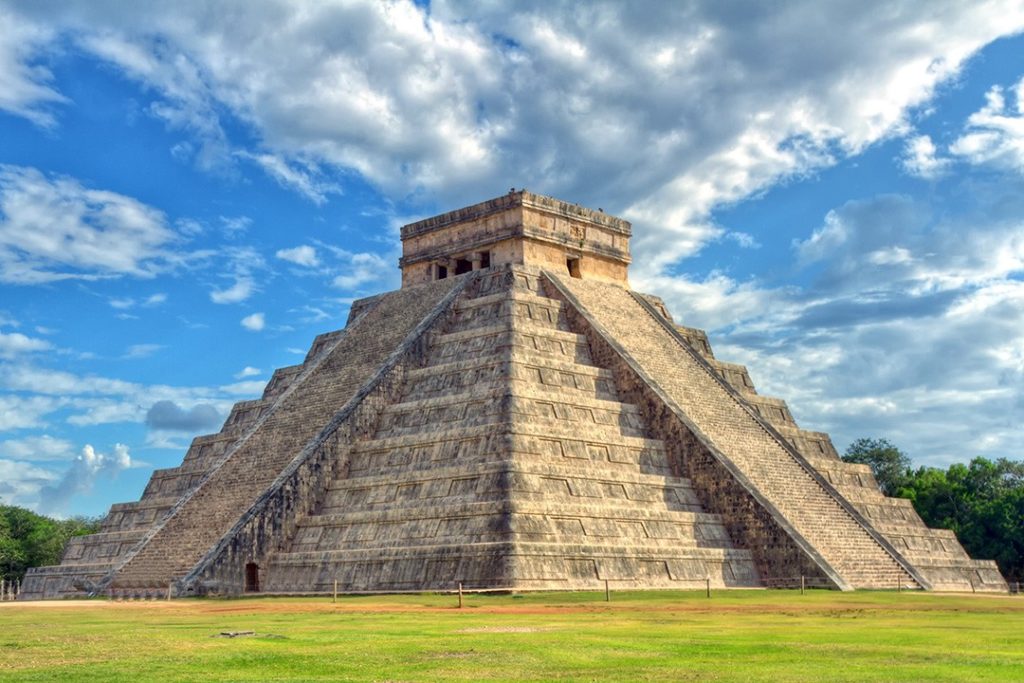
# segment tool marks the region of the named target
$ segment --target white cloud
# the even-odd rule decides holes
[[[336,248],[331,248],[332,253],[338,258],[340,273],[333,278],[332,283],[335,287],[348,290],[354,289],[369,283],[382,281],[397,272],[397,268],[395,264],[389,262],[379,254],[368,252],[355,253]]]
[[[246,2],[244,13],[228,2],[213,9],[184,2],[171,7],[21,6],[18,12],[57,30],[73,26],[80,45],[148,87],[156,98],[149,110],[193,137],[197,162],[213,167],[245,157],[259,163],[278,180],[319,202],[331,192],[321,176],[354,171],[395,199],[415,198],[448,206],[492,195],[512,182],[624,215],[637,225],[637,268],[657,272],[722,234],[707,219],[714,208],[761,191],[781,179],[806,174],[908,129],[907,112],[927,101],[984,44],[1024,28],[1024,8],[1013,0],[995,0],[966,4],[952,0],[892,6],[886,13],[859,2],[771,4],[753,10],[714,3],[664,3],[642,6],[594,1],[583,11],[571,4],[433,2],[428,11],[404,0],[304,6]],[[254,130],[255,150],[229,140],[217,114],[225,109]]]
[[[265,327],[265,317],[263,313],[254,313],[241,319],[241,325],[246,329],[254,332],[263,330]]]
[[[943,175],[948,169],[951,163],[949,159],[937,156],[936,146],[928,135],[918,135],[907,140],[904,150],[904,154],[900,161],[903,167],[909,174],[926,179],[934,179]]]
[[[39,490],[39,500],[38,511],[45,513],[58,513],[66,509],[75,494],[90,491],[99,477],[115,477],[117,473],[133,465],[128,447],[119,443],[114,445],[111,455],[96,452],[92,445],[87,444],[58,482],[43,486]]]
[[[261,369],[250,366],[246,366],[233,376],[237,379],[243,379],[249,377],[256,376],[261,374]]]
[[[53,349],[53,345],[48,341],[27,336],[17,332],[5,333],[0,330],[0,358],[12,358],[22,354],[45,351]]]
[[[73,452],[73,447],[70,441],[45,435],[40,435],[8,440],[0,442],[0,457],[24,461],[50,461],[69,460]]]
[[[0,394],[0,431],[44,426],[44,418],[67,408],[72,414],[60,418],[73,425],[82,426],[127,422],[141,423],[145,421],[148,406],[163,399],[185,405],[209,404],[222,414],[226,414],[235,400],[216,387],[178,387],[158,384],[149,385],[105,377],[79,375],[69,372],[37,367],[22,363],[0,363],[0,384],[5,390],[22,394]]]
[[[214,290],[210,292],[210,298],[213,303],[222,304],[237,303],[246,300],[253,294],[255,286],[254,280],[250,277],[244,276],[240,276],[235,280],[234,284],[225,289]]]
[[[964,134],[951,145],[950,151],[973,164],[990,164],[1024,174],[1024,77],[1008,95],[1000,86],[993,87],[986,95],[987,104],[969,117]],[[1009,98],[1014,104],[1007,103]]]
[[[276,254],[277,258],[299,265],[309,267],[315,267],[319,265],[319,259],[314,247],[307,245],[302,245],[293,248],[277,250]]]
[[[65,177],[48,178],[34,168],[0,165],[0,281],[19,284],[30,284],[68,279],[92,279],[123,276],[151,277],[179,259],[169,249],[177,239],[161,212],[132,198],[109,191],[88,189],[73,179]]]
[[[243,381],[221,386],[220,389],[224,393],[235,396],[252,396],[257,397],[261,395],[266,386],[267,382],[263,380],[253,380],[249,381]]]
[[[44,45],[55,38],[54,30],[24,20],[5,7],[0,7],[0,109],[24,118],[39,126],[46,128],[52,127],[57,123],[52,111],[53,104],[64,104],[69,101],[51,86],[52,74],[46,65],[32,61]]]
[[[149,357],[164,347],[165,345],[148,343],[149,344],[138,344],[130,345],[123,356],[128,359],[135,359]]]
[[[758,242],[754,236],[748,233],[740,231],[730,231],[725,234],[724,237],[736,243],[740,248],[749,249],[759,249],[762,245]]]
[[[247,216],[239,216],[231,217],[219,216],[221,224],[222,231],[227,238],[234,238],[248,231],[252,224],[252,219]]]
[[[309,164],[307,168],[291,165],[281,157],[273,154],[253,154],[239,151],[238,156],[253,160],[281,185],[295,190],[318,205],[325,204],[328,194],[342,194],[342,189],[336,184],[327,182],[318,178],[321,173],[320,169],[314,164]]]
[[[0,503],[35,508],[38,503],[39,492],[44,487],[53,484],[61,476],[53,471],[24,462],[0,459]]]
[[[0,431],[40,427],[44,425],[43,417],[59,409],[64,402],[52,396],[21,396],[0,394]]]
[[[215,289],[210,292],[210,298],[213,303],[222,304],[238,303],[246,300],[258,290],[254,274],[267,268],[262,256],[250,247],[237,247],[224,250],[220,258],[228,263],[226,269],[230,272],[224,276],[233,279],[233,284],[229,287],[221,289]]]

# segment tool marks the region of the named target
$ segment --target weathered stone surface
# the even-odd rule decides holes
[[[519,589],[594,588],[606,581],[633,587],[771,586],[818,585],[842,588],[922,587],[949,590],[1006,590],[994,563],[969,559],[950,532],[927,529],[908,502],[883,497],[867,467],[840,462],[828,435],[799,428],[783,400],[759,395],[746,368],[716,359],[705,332],[675,324],[661,299],[628,291],[628,222],[524,190],[404,227],[403,289],[354,302],[346,328],[317,336],[302,364],[276,370],[260,399],[236,404],[220,433],[196,438],[180,466],[155,471],[139,502],[113,505],[99,533],[71,541],[60,566],[31,571],[22,592],[23,599],[103,593],[136,597],[254,590],[281,593],[370,590],[442,589],[457,586]]]

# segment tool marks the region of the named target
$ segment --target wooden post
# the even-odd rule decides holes
[[[800,582],[800,589],[801,595],[805,595],[805,576],[801,575]]]
[[[898,573],[897,576],[897,592],[900,593],[902,589],[902,581],[901,577]]]
[[[605,587],[605,600],[606,602],[610,602],[610,591],[609,580],[605,579],[604,581]]]
[[[167,595],[167,601],[171,601],[173,592],[173,582],[172,582],[168,584]]]
[[[458,605],[459,609],[463,609],[463,584],[459,581],[458,588]]]
[[[706,577],[706,597],[709,598],[711,597],[710,582],[710,577]]]
[[[333,584],[333,588],[332,603],[336,603],[337,601],[338,583],[337,579],[335,579]]]
[[[0,601],[6,601],[6,579],[0,579]]]

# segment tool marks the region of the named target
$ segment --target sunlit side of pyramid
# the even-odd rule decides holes
[[[654,588],[790,586],[801,582],[826,587],[1004,591],[1007,587],[993,562],[970,559],[951,532],[926,528],[907,501],[881,495],[867,467],[840,462],[827,434],[799,429],[782,400],[758,395],[745,368],[715,359],[705,333],[675,324],[660,300],[628,289],[630,225],[604,213],[521,191],[403,227],[402,289],[354,303],[346,328],[316,338],[303,364],[277,370],[260,399],[237,404],[219,434],[197,437],[179,467],[155,471],[140,501],[112,506],[99,534],[73,539],[60,565],[30,571],[22,597],[49,598],[91,594],[144,597],[253,591],[288,593],[377,591],[465,588],[576,589],[602,586]]]

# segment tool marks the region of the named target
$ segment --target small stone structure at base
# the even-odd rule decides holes
[[[354,303],[346,328],[316,337],[303,364],[276,370],[261,399],[236,404],[220,433],[195,438],[180,467],[155,471],[139,502],[113,505],[98,534],[71,539],[60,565],[31,570],[23,586],[22,599],[94,595],[133,597],[271,592],[382,591],[465,588],[539,589],[664,588],[824,586],[846,590],[860,588],[1007,591],[994,562],[970,559],[951,532],[926,528],[908,501],[881,495],[868,467],[841,462],[826,434],[798,428],[783,400],[759,395],[745,367],[717,360],[703,331],[677,325],[659,299],[629,290],[629,224],[619,218],[522,191],[403,227],[403,288]]]

